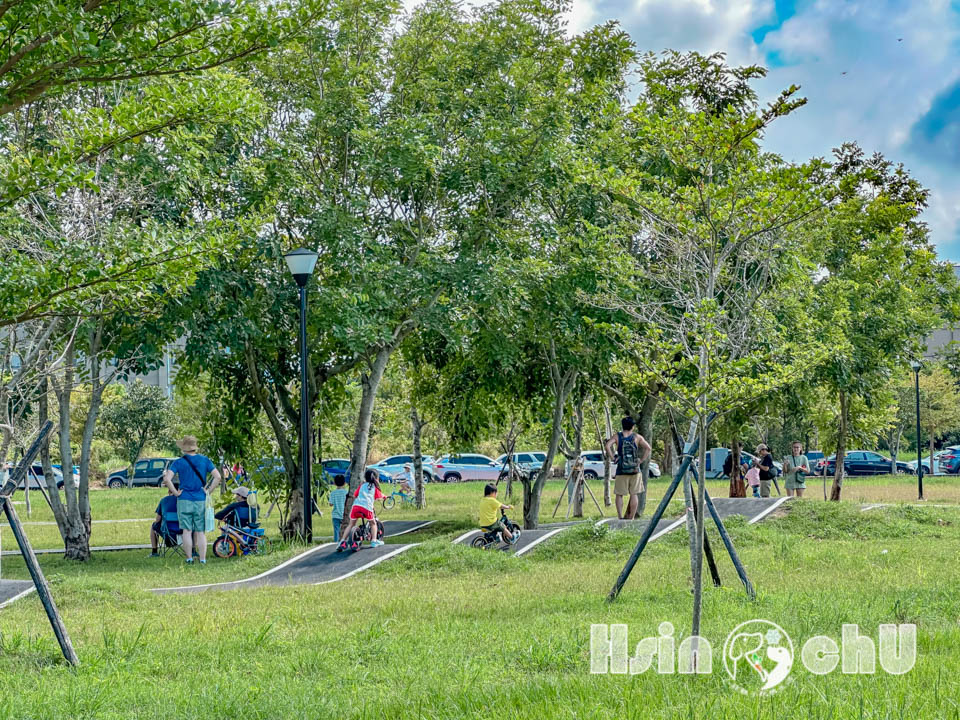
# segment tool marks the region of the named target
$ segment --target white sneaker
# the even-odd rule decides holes
[[[370,546],[371,548],[378,547],[384,545],[384,542],[380,540],[374,540],[370,542]]]

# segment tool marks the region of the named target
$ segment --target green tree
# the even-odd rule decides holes
[[[118,147],[129,148],[151,137],[169,143],[179,131],[194,132],[198,126],[246,117],[258,105],[246,81],[215,68],[246,58],[295,36],[325,5],[304,0],[263,4],[252,0],[236,2],[91,0],[77,3],[50,3],[40,0],[0,3],[0,28],[6,41],[0,49],[0,137],[5,141],[0,175],[0,208],[8,208],[19,200],[45,190],[61,195],[78,188],[96,189],[91,162]],[[168,248],[133,238],[112,248],[110,253],[94,254],[81,247],[42,247],[39,254],[32,243],[22,244],[6,233],[0,247],[8,273],[0,277],[0,327],[62,312],[76,312],[78,302],[142,289],[149,281],[148,274],[169,259]],[[181,254],[197,253],[199,247],[185,243]],[[53,118],[61,131],[45,132]],[[100,96],[112,99],[106,104],[90,100]],[[179,167],[172,156],[165,168]]]
[[[933,472],[935,443],[946,434],[960,427],[960,395],[955,381],[948,370],[942,364],[934,364],[924,368],[919,377],[920,397],[920,426],[927,436],[930,468]],[[901,397],[902,406],[908,415],[915,416],[914,388],[907,392],[903,393]]]
[[[809,282],[797,260],[802,250],[795,227],[817,210],[815,189],[821,172],[819,163],[791,166],[761,147],[762,134],[772,123],[804,104],[792,86],[762,110],[747,86],[745,103],[723,102],[716,107],[713,94],[703,94],[701,76],[682,66],[678,73],[667,72],[653,60],[648,60],[647,89],[631,113],[633,160],[618,177],[607,174],[602,181],[635,219],[635,232],[621,239],[622,250],[634,260],[646,293],[638,305],[631,296],[620,303],[631,315],[632,346],[643,348],[644,378],[654,379],[667,388],[669,402],[687,416],[700,441],[699,466],[705,469],[709,419],[744,406],[801,373],[816,356],[817,346],[809,337],[787,336],[774,309]],[[691,556],[694,596],[692,634],[700,629],[706,476],[699,474],[698,511]],[[739,82],[763,76],[760,67],[727,73],[711,59],[692,67]]]
[[[958,315],[958,284],[950,264],[938,261],[921,216],[929,193],[900,165],[894,165],[878,153],[868,157],[853,143],[836,149],[832,175],[834,193],[830,210],[823,215],[820,228],[810,234],[809,257],[824,269],[811,305],[811,315],[829,338],[830,352],[818,370],[818,379],[828,388],[839,406],[836,439],[837,469],[831,491],[832,501],[841,498],[843,465],[852,408],[856,399],[869,406],[882,406],[886,398],[880,394],[895,368],[913,354],[926,335],[933,329]]]
[[[569,44],[563,34],[560,6],[504,1],[470,12],[448,3],[431,3],[419,8],[399,31],[393,32],[398,10],[395,3],[342,1],[331,9],[338,22],[313,27],[302,40],[265,59],[259,66],[262,90],[272,108],[271,133],[251,145],[250,153],[263,158],[267,183],[239,186],[232,198],[236,214],[265,201],[278,207],[272,225],[227,263],[205,277],[194,299],[188,356],[220,367],[218,374],[260,405],[268,417],[290,477],[290,508],[285,531],[292,535],[299,526],[300,475],[293,441],[301,410],[290,394],[296,382],[294,291],[279,256],[295,239],[319,250],[318,283],[310,288],[310,388],[307,412],[313,417],[320,397],[327,413],[343,396],[349,377],[357,374],[361,392],[351,446],[351,482],[358,482],[366,460],[376,396],[391,356],[419,327],[440,327],[446,319],[470,306],[473,283],[507,257],[507,242],[527,220],[528,205],[566,139]]]
[[[138,380],[129,386],[125,394],[113,402],[105,405],[101,417],[101,430],[127,460],[131,468],[139,458],[142,451],[148,444],[162,439],[168,431],[171,421],[171,403],[162,388],[145,384]],[[132,482],[132,471],[129,476]]]

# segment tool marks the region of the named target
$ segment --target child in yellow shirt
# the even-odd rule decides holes
[[[487,484],[484,489],[484,498],[480,501],[479,516],[479,526],[486,531],[499,531],[506,542],[512,545],[515,541],[502,516],[499,512],[500,508],[513,510],[513,506],[500,503],[497,498],[497,487],[492,484]]]

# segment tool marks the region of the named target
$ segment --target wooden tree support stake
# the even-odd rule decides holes
[[[27,472],[53,426],[49,420],[44,426],[17,468],[11,472],[10,476],[0,491],[0,503],[17,542],[34,584],[65,658],[71,665],[78,666],[79,661],[65,626],[54,601],[48,584],[43,574],[34,552],[27,538],[22,525],[11,501],[13,493],[19,484],[20,480],[26,478]]]
[[[683,461],[678,471],[673,478],[645,530],[608,595],[608,602],[616,599],[658,524],[681,482],[691,468],[694,455],[698,452],[700,439],[698,434],[684,455]],[[705,503],[718,529],[720,535],[750,599],[755,599],[755,592],[730,538],[708,494],[705,494]],[[707,419],[708,427],[715,417],[712,413]]]

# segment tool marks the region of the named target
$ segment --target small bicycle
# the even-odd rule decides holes
[[[510,544],[503,538],[501,530],[485,530],[471,542],[471,546],[480,549],[487,549],[498,546]],[[501,515],[505,524],[514,538],[513,544],[519,541],[522,531],[520,526],[507,517],[505,511],[501,509]]]
[[[251,554],[261,555],[269,553],[272,548],[270,539],[264,536],[264,529],[257,526],[248,526],[241,528],[225,522],[220,524],[221,535],[213,541],[213,551],[216,557],[225,558]]]
[[[358,523],[353,530],[353,536],[351,539],[351,549],[355,552],[359,550],[364,541],[371,541],[375,539],[382,539],[384,532],[384,527],[382,521],[376,519],[377,532],[376,537],[372,537],[372,526],[364,518],[360,518]]]
[[[414,508],[416,503],[414,493],[407,493],[401,490],[395,490],[389,495],[384,497],[382,501],[382,505],[385,510],[392,509],[396,504],[398,497],[403,505],[408,505]]]

